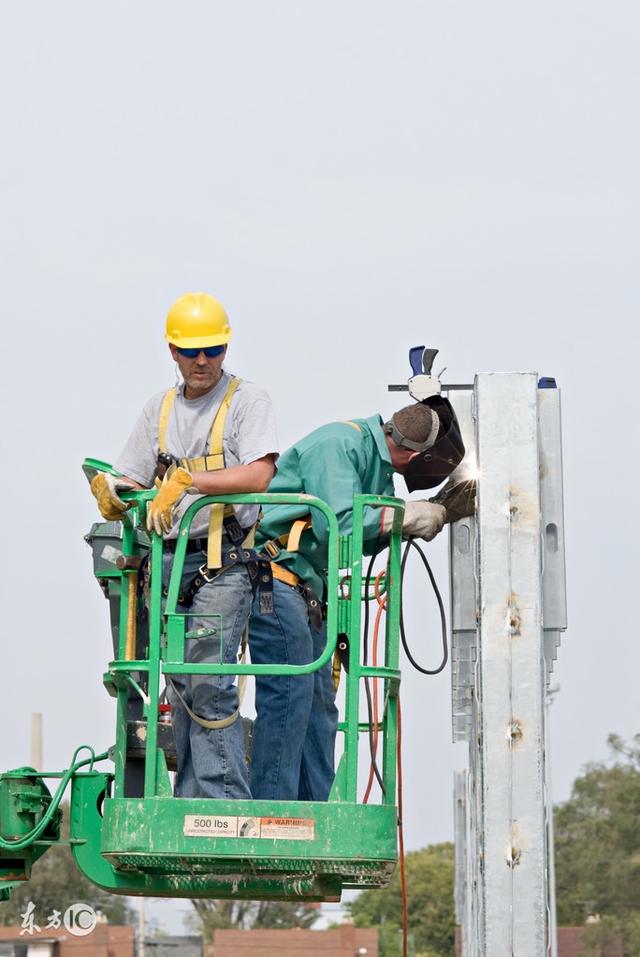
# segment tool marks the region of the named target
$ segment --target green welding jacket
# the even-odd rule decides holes
[[[332,423],[319,428],[302,439],[282,454],[278,460],[278,470],[269,487],[269,492],[309,493],[325,501],[336,515],[341,535],[352,532],[353,496],[359,494],[394,495],[393,470],[380,415],[368,418]],[[298,552],[281,551],[277,562],[307,582],[320,597],[324,596],[328,558],[327,546],[328,528],[326,520],[319,511],[301,505],[265,505],[256,538],[257,549],[267,541],[288,533],[294,521],[311,514],[312,526],[302,534]],[[380,527],[380,509],[366,508],[364,515],[364,552],[370,554],[381,544]]]

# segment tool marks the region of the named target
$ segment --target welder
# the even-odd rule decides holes
[[[341,535],[351,533],[354,494],[394,495],[393,472],[403,475],[409,491],[437,487],[458,467],[465,453],[456,417],[447,399],[435,396],[398,410],[387,423],[379,415],[324,425],[294,444],[279,459],[277,472],[268,491],[306,493],[324,500],[336,515]],[[334,778],[334,747],[338,716],[330,663],[309,675],[283,676],[258,675],[256,679],[256,721],[254,726],[251,783],[253,798],[326,801]],[[326,595],[328,525],[321,513],[298,505],[266,505],[258,530],[255,548],[272,560],[274,613],[263,613],[256,597],[248,636],[253,663],[306,664],[318,658],[326,645],[326,629],[322,611]],[[404,514],[403,536],[431,541],[445,525],[473,507],[471,500],[457,501],[457,512],[449,514],[445,505],[437,501],[407,501]],[[369,555],[383,546],[392,527],[393,510],[367,507],[363,518],[364,550]]]

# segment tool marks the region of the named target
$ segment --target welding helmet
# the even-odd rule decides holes
[[[425,441],[419,443],[405,438],[398,429],[392,418],[384,428],[398,446],[410,449],[419,453],[409,462],[403,475],[409,492],[433,488],[439,485],[450,475],[463,459],[465,450],[457,418],[449,400],[439,395],[433,395],[421,402],[435,413],[432,432]]]

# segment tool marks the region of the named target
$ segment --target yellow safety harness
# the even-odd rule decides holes
[[[270,559],[274,559],[278,557],[281,551],[296,552],[299,550],[300,540],[303,532],[312,526],[311,516],[309,516],[294,521],[289,531],[280,536],[269,540],[263,544],[262,549]]]
[[[209,450],[207,455],[188,458],[179,458],[166,472],[167,477],[179,466],[190,472],[201,471],[216,471],[224,468],[223,436],[226,418],[234,395],[241,381],[238,377],[232,377],[212,423],[208,444]],[[224,519],[234,516],[234,508],[230,505],[226,506],[220,503],[210,506],[207,554],[207,568],[220,568],[222,564],[222,536]],[[167,453],[166,438],[168,424],[176,396],[176,389],[172,388],[165,393],[161,404],[158,429],[159,453]],[[246,548],[252,547],[255,535],[255,524],[239,546]]]
[[[179,466],[190,472],[219,470],[225,468],[223,445],[224,426],[232,399],[241,381],[238,377],[233,377],[230,382],[212,423],[208,444],[209,450],[208,454],[202,456],[180,458],[166,470],[167,476]],[[207,555],[207,568],[222,568],[222,540],[223,522],[225,517],[234,515],[234,509],[231,505],[215,504],[210,507]],[[234,713],[225,719],[213,720],[204,719],[191,710],[173,682],[173,689],[191,718],[203,727],[210,729],[221,729],[229,726],[238,719],[246,682],[246,675],[241,675],[238,684],[239,706]],[[159,452],[167,453],[166,438],[168,424],[176,396],[176,389],[172,388],[165,393],[161,404],[158,430]],[[252,548],[255,536],[255,524],[241,543],[240,548]],[[239,662],[244,662],[247,643],[246,628],[241,644]]]

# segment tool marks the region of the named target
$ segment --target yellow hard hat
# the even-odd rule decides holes
[[[171,307],[167,316],[165,337],[167,341],[181,348],[203,348],[229,343],[232,334],[227,315],[221,304],[212,296],[203,292],[188,293],[180,297]]]

